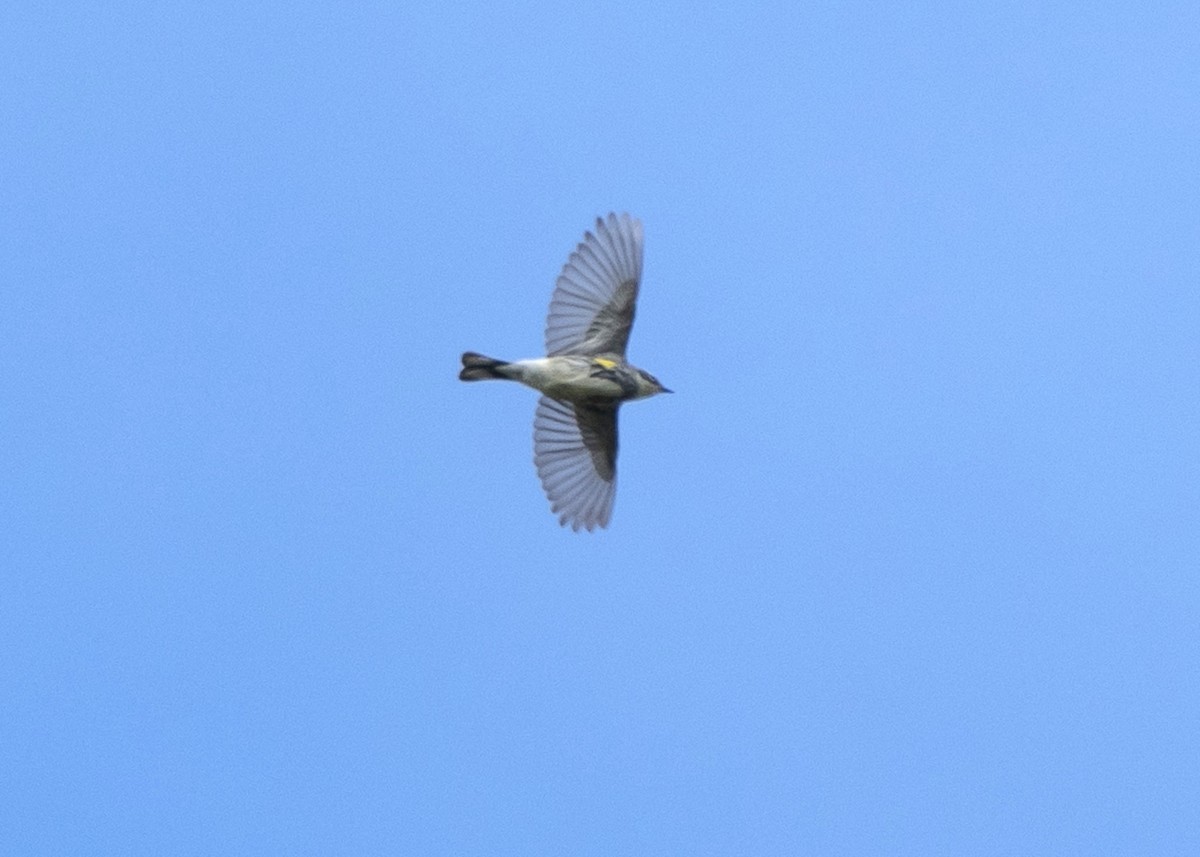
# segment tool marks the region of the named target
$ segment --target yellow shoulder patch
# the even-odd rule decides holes
[[[597,358],[593,358],[593,362],[605,369],[611,370],[617,366],[617,362],[610,359],[595,357]]]

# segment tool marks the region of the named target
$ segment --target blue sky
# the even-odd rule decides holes
[[[1200,13],[1193,2],[922,4],[355,4],[74,4],[0,11],[0,408],[0,581],[0,850],[14,854],[1195,854],[1200,847],[1200,443],[1200,207],[1197,203]],[[554,277],[586,227],[607,210],[633,211],[646,225],[645,277],[629,357],[678,392],[624,408],[618,497],[611,529],[589,536],[558,528],[530,463],[534,394],[515,385],[458,383],[459,352],[536,357]]]

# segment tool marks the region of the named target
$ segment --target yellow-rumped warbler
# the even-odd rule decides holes
[[[471,352],[463,353],[460,380],[513,379],[542,392],[534,419],[534,461],[546,495],[562,526],[569,523],[574,530],[608,526],[615,495],[618,408],[623,402],[669,391],[654,376],[628,363],[624,356],[634,317],[642,267],[643,239],[642,224],[626,213],[597,219],[594,234],[588,231],[561,271],[552,297],[545,330],[547,357],[506,362]]]

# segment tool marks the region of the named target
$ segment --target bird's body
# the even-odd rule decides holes
[[[660,385],[646,377],[645,373],[629,364],[618,355],[604,355],[593,357],[578,355],[564,355],[505,362],[468,352],[464,357],[464,367],[471,360],[478,365],[469,368],[481,368],[480,362],[487,361],[487,377],[515,380],[559,400],[601,406],[605,404],[616,405],[623,401],[650,396],[663,391]],[[469,377],[463,380],[476,380]]]
[[[469,352],[463,353],[460,380],[514,379],[543,393],[535,417],[535,463],[554,512],[574,529],[608,526],[615,493],[615,469],[617,446],[617,410],[622,402],[668,392],[655,377],[625,361],[624,353],[633,320],[642,267],[642,230],[640,222],[627,215],[613,215],[597,220],[595,235],[589,231],[563,268],[554,291],[546,327],[547,356],[508,362]]]

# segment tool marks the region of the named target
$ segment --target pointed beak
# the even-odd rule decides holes
[[[664,393],[673,393],[674,391],[670,389],[663,387],[661,387],[660,391]]]

